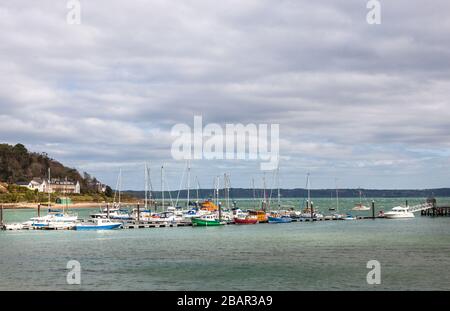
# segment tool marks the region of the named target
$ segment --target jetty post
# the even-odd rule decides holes
[[[41,204],[39,202],[37,212],[38,217],[40,217]]]
[[[0,211],[0,228],[3,228],[3,223],[4,225],[3,218],[3,204],[1,204]]]
[[[219,221],[223,220],[222,219],[222,213],[221,204],[219,201],[218,207],[219,217]]]
[[[109,220],[110,216],[109,208],[109,204],[108,202],[106,206],[107,208],[107,217]]]
[[[141,204],[137,203],[137,222],[140,223],[140,205]]]
[[[372,219],[375,219],[375,202],[376,201],[372,200]]]

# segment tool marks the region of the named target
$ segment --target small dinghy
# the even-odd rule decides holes
[[[354,215],[348,213],[343,219],[344,220],[356,220],[357,218],[353,216]]]

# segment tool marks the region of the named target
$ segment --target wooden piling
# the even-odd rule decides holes
[[[375,219],[375,202],[376,201],[372,200],[372,219]]]
[[[40,216],[41,204],[39,202],[38,207],[37,214],[39,218]]]
[[[0,227],[3,227],[3,203],[0,208]]]
[[[110,216],[109,207],[109,203],[107,203],[107,217],[109,220]]]

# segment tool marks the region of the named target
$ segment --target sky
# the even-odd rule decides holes
[[[164,165],[168,188],[186,187],[182,177],[186,163],[172,158],[172,127],[180,122],[192,126],[195,115],[202,116],[204,124],[280,124],[280,183],[283,188],[304,188],[307,172],[311,174],[311,188],[334,188],[413,189],[449,187],[450,145],[450,2],[446,0],[423,1],[419,0],[381,1],[381,25],[369,25],[366,20],[366,0],[278,0],[185,1],[149,0],[81,0],[81,24],[67,24],[67,0],[3,0],[0,4],[0,143],[24,143],[29,150],[46,153],[65,164],[90,173],[106,183],[115,186],[119,168],[123,171],[123,189],[144,189],[144,163],[149,162],[154,189],[160,188],[160,166]],[[242,187],[261,186],[264,174],[268,186],[275,184],[274,173],[260,171],[260,160],[206,160],[192,160],[192,185],[196,176],[202,188],[212,187],[215,176],[230,174],[231,186]]]

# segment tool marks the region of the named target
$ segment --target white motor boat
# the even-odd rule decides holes
[[[149,218],[148,219],[149,222],[162,223],[170,223],[179,222],[183,221],[183,217],[181,217],[176,215],[172,212],[161,212],[163,213],[154,214]]]
[[[356,211],[369,211],[370,209],[370,208],[360,203],[360,204],[355,205],[355,207],[351,210]]]
[[[5,230],[14,230],[12,231],[18,230],[22,230],[24,227],[24,225],[20,223],[12,223],[10,224],[5,224],[4,227]]]
[[[124,221],[133,219],[134,218],[124,211],[120,210],[116,210],[118,211],[103,212],[102,213],[90,214],[91,218],[108,218],[116,220],[122,220]]]
[[[300,218],[307,219],[315,219],[322,218],[325,216],[322,214],[318,213],[314,211],[313,211],[312,215],[311,212],[309,210],[305,209],[300,215]]]
[[[408,207],[396,206],[398,207],[394,207],[391,211],[384,213],[385,218],[391,219],[408,218],[415,218],[414,213],[410,212]]]
[[[31,221],[28,221],[22,224],[24,226],[34,228],[45,228],[49,226],[49,224],[54,223],[73,223],[77,221],[79,217],[75,214],[59,213],[51,213],[41,217],[34,217],[29,220]]]
[[[74,228],[76,225],[76,223],[74,222],[50,222],[46,228],[45,226],[45,229],[52,230],[69,230],[74,229]]]

